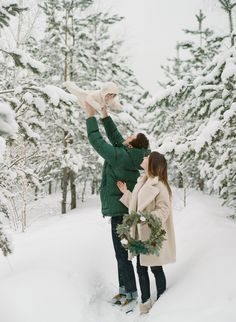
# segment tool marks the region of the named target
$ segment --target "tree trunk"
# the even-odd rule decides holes
[[[70,174],[70,179],[71,195],[71,209],[75,209],[76,207],[76,191],[75,178],[75,174],[71,169]]]
[[[65,54],[64,61],[64,81],[67,81],[69,78],[69,55],[67,49]],[[65,43],[66,49],[68,46],[68,22],[69,16],[69,12],[66,8],[66,13],[65,17],[66,21],[65,22]]]
[[[176,48],[176,73],[179,78],[180,76],[180,47],[179,43],[177,43]]]
[[[91,185],[91,192],[92,196],[93,194],[97,194],[98,192],[98,181],[95,179],[93,179]]]
[[[23,201],[22,214],[22,232],[25,232],[27,224],[27,181],[25,176],[24,174],[23,180],[23,184],[22,197]]]
[[[231,46],[234,46],[234,41],[233,26],[233,21],[232,14],[232,10],[230,10],[229,12],[228,10],[229,18],[230,32]]]
[[[202,47],[203,34],[202,30],[202,26],[203,22],[206,17],[203,13],[201,9],[199,12],[200,13],[196,15],[196,16],[199,26],[198,30],[200,38],[200,47]]]
[[[68,168],[66,167],[63,168],[62,181],[62,214],[65,214],[66,212],[67,195],[68,181],[69,177]],[[68,136],[68,132],[66,131],[65,130],[63,139],[64,149],[63,154],[66,155],[68,153],[67,148],[68,143],[67,140]]]
[[[222,6],[222,9],[226,12],[227,12],[229,19],[230,38],[231,42],[231,46],[234,46],[234,42],[233,27],[233,10],[236,5],[235,1],[233,4],[230,0],[219,0]]]
[[[94,43],[95,41],[94,50],[94,57],[96,57],[96,65],[94,71],[94,80],[97,80],[98,65],[97,60],[97,47],[96,49],[97,41],[97,24],[95,21],[94,28]]]
[[[63,167],[63,171],[62,186],[62,209],[61,207],[62,214],[65,214],[66,212],[67,194],[68,180],[68,169],[66,166],[64,169]]]
[[[15,230],[17,230],[19,226],[20,221],[20,217],[18,213],[18,210],[15,204],[15,201],[13,197],[11,197],[10,200],[12,207],[12,211],[9,213],[13,214],[11,215],[12,219],[12,222]],[[11,224],[11,219],[10,222]]]
[[[95,194],[95,181],[93,178],[91,185],[91,193],[92,195]]]
[[[38,187],[36,185],[35,190],[35,195],[34,200],[38,200]]]
[[[67,192],[69,176],[69,171],[67,167],[66,167],[61,171],[63,172],[62,177],[62,201],[61,208],[62,214],[65,214],[67,209],[66,210],[67,198]],[[68,52],[66,51],[64,58],[64,81],[67,81],[68,79],[69,71],[68,56]],[[68,23],[69,13],[67,9],[66,8],[65,21],[65,45],[67,49],[68,43]],[[63,145],[64,143],[64,149],[63,154],[66,155],[67,153],[68,142],[67,141],[68,132],[66,130],[64,133]]]
[[[48,190],[49,195],[53,194],[52,193],[52,183],[50,180]]]
[[[18,17],[17,31],[16,36],[16,48],[20,48],[21,46],[21,38],[20,40],[22,27],[23,20],[22,22],[23,16],[23,12],[19,12]],[[17,76],[19,72],[17,67],[15,65],[14,68],[14,76],[13,87],[15,87],[17,82]],[[23,1],[21,0],[19,0],[19,6],[22,7],[23,7]]]
[[[182,172],[178,172],[177,178],[178,180],[178,188],[183,188],[184,184],[183,186],[183,177]]]
[[[85,199],[85,194],[86,190],[87,180],[84,181],[84,182],[82,194],[82,199],[81,197],[82,201],[83,203]]]
[[[75,46],[75,38],[74,23],[74,17],[72,13],[71,15],[71,24],[72,36],[71,34],[72,40],[72,47],[74,50]],[[70,80],[73,80],[73,73],[74,69],[73,62],[73,53],[74,53],[72,49],[70,56]],[[76,46],[77,50],[79,49]]]
[[[184,189],[184,207],[186,207],[187,194],[187,190],[185,187]]]
[[[200,41],[200,46],[202,49],[202,21],[200,21],[199,23],[199,27]]]
[[[201,191],[205,190],[204,189],[204,180],[200,178],[199,177],[198,184],[198,185]]]

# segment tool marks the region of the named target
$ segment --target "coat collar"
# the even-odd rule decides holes
[[[149,178],[145,175],[141,177],[140,177],[138,181],[141,187],[140,187],[138,195],[138,201],[137,210],[139,211],[143,211],[153,200],[158,195],[160,191],[157,185],[159,181],[159,178],[157,177],[153,177],[155,178],[149,177]]]
[[[146,176],[148,175],[144,174],[142,175],[137,179],[137,183],[142,184],[146,183],[146,184],[150,185],[154,185],[158,184],[159,180],[159,178],[157,177],[148,177]]]

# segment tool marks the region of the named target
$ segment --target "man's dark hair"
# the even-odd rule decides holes
[[[149,146],[149,141],[146,136],[142,133],[138,133],[135,139],[133,139],[130,143],[130,145],[134,148],[143,148],[147,149]]]

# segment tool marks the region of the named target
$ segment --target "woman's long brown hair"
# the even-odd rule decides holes
[[[167,162],[163,154],[155,151],[149,155],[148,169],[148,173],[150,177],[154,177],[158,176],[160,181],[162,181],[166,186],[168,190],[170,198],[172,196],[172,192],[168,182],[167,167]]]

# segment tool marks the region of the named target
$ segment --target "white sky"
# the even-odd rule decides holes
[[[164,81],[164,75],[159,65],[166,63],[166,59],[174,56],[176,42],[187,39],[182,29],[189,29],[197,27],[195,15],[201,8],[207,17],[204,21],[206,26],[210,27],[221,34],[228,31],[228,21],[226,13],[221,9],[218,0],[100,0],[105,8],[111,11],[125,17],[125,21],[119,24],[115,30],[116,34],[123,36],[126,42],[124,49],[124,53],[130,57],[130,67],[134,70],[137,77],[141,84],[153,93],[158,89],[157,80]]]

